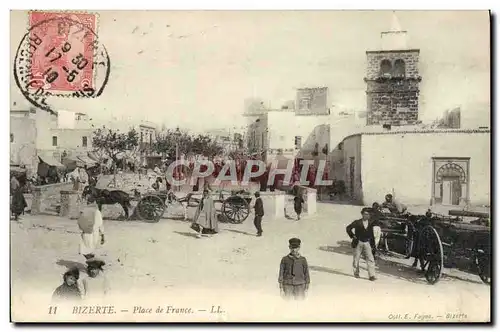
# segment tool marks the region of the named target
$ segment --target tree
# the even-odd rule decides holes
[[[176,148],[178,145],[178,155],[190,153],[203,155],[208,157],[212,157],[223,152],[223,148],[208,135],[194,135],[187,132],[176,130],[172,130],[168,129],[156,137],[156,140],[153,144],[153,150],[158,153],[162,153],[172,157],[176,155]]]
[[[118,155],[123,152],[132,151],[136,151],[139,146],[139,136],[136,130],[134,129],[129,130],[127,133],[121,133],[117,130],[114,130],[103,127],[98,129],[94,131],[93,138],[93,147],[97,149],[100,153],[106,153],[115,163],[118,163]]]

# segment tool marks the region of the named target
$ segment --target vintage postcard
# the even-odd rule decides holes
[[[20,322],[491,322],[491,234],[490,13],[486,11],[155,11],[10,11],[10,249],[11,321]]]

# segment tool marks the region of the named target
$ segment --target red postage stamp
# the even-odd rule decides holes
[[[31,78],[40,83],[31,85],[30,88],[37,89],[42,85],[46,91],[60,91],[64,92],[79,91],[85,88],[94,88],[93,76],[94,48],[97,37],[94,32],[96,28],[96,14],[80,13],[52,12],[31,12],[29,16],[30,32],[30,39],[37,48],[31,54]]]

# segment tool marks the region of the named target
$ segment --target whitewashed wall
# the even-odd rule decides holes
[[[362,174],[364,166],[362,163],[361,135],[354,135],[346,138],[343,142],[343,155],[342,162],[343,166],[344,174],[343,180],[345,181],[346,189],[346,194],[351,195],[350,167],[350,158],[354,157],[355,164],[354,175],[354,185],[351,198],[353,202],[363,203],[363,194],[362,185],[363,181]]]
[[[430,204],[432,189],[433,157],[470,157],[470,201],[472,205],[490,203],[490,133],[483,133],[446,132],[448,133],[420,133],[369,135],[362,135],[361,144],[362,163],[361,172],[364,200],[365,204],[382,201],[385,194],[394,191],[396,196],[403,202],[414,204]],[[346,173],[348,168],[346,163]]]

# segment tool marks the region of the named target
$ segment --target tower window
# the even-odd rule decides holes
[[[52,146],[57,146],[58,144],[57,136],[52,136]]]
[[[380,68],[380,72],[382,75],[385,74],[390,74],[392,69],[392,65],[390,61],[391,60],[385,59],[381,61]]]
[[[400,59],[397,59],[394,64],[394,76],[400,77],[404,77],[405,75],[405,64],[404,60]]]
[[[11,143],[14,142],[14,136],[11,132],[10,137],[10,141]]]
[[[82,145],[83,147],[87,147],[87,138],[88,137],[84,136],[82,138]]]

